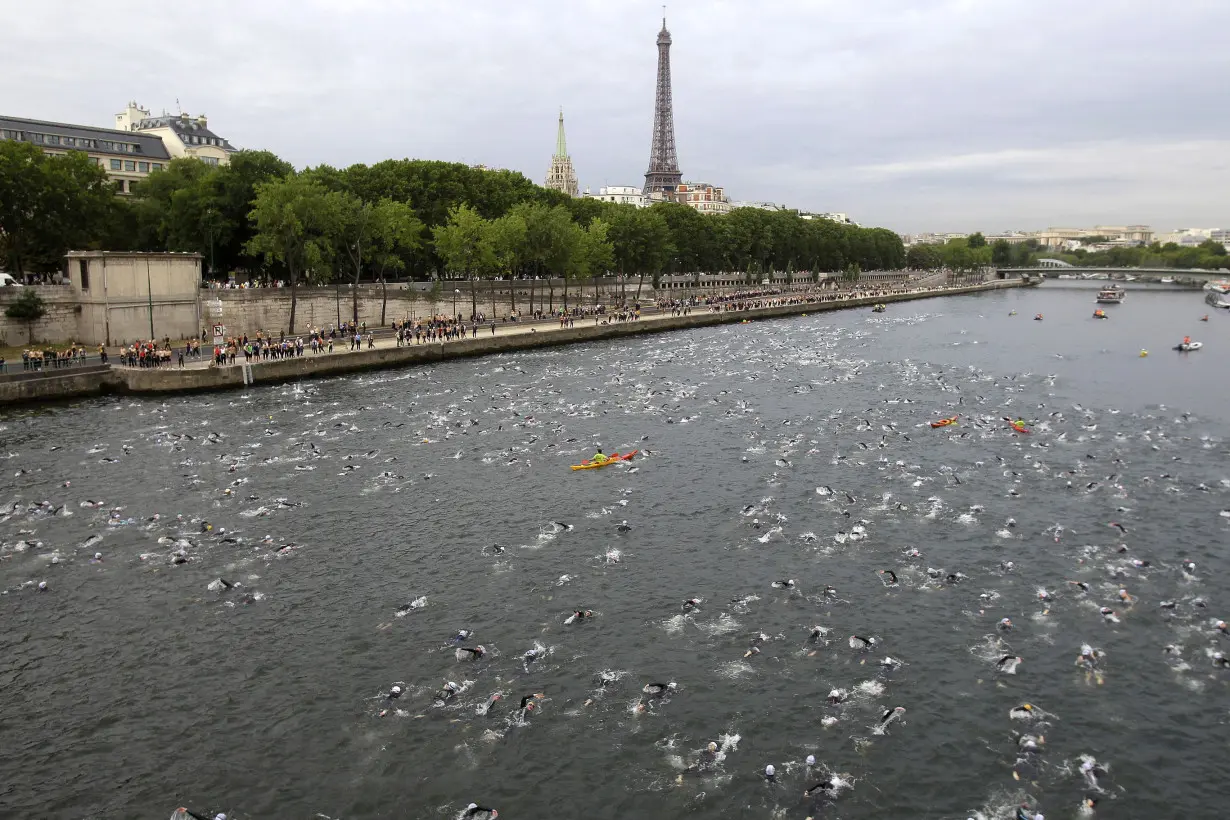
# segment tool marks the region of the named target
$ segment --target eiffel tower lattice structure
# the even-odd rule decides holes
[[[682,179],[676,151],[671,83],[670,50],[672,40],[663,16],[663,26],[657,37],[658,57],[655,111],[649,165],[645,178],[644,192],[646,196],[655,193],[665,194],[667,198],[672,198]]]

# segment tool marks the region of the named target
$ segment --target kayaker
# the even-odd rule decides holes
[[[591,458],[591,462],[596,463],[602,463],[607,460],[607,456],[605,456],[600,445],[599,444],[596,454]]]
[[[1191,343],[1191,339],[1190,336],[1185,336],[1182,343],[1185,345],[1189,345]]]

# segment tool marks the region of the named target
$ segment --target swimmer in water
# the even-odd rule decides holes
[[[1218,620],[1215,625],[1215,628],[1223,634],[1230,634],[1230,627],[1228,627],[1227,622],[1223,620]]]
[[[1118,596],[1121,601],[1126,604],[1131,604],[1135,602],[1135,599],[1128,593],[1126,589],[1121,588],[1118,592]]]
[[[436,694],[436,701],[447,702],[456,696],[461,690],[460,684],[450,681]]]
[[[1111,622],[1118,623],[1118,617],[1114,610],[1109,607],[1100,607],[1100,613],[1107,622]]]
[[[450,639],[449,643],[458,644],[472,637],[475,633],[471,630],[461,629]]]
[[[565,619],[564,624],[566,625],[585,619],[592,618],[594,614],[592,610],[576,610],[569,617]]]
[[[816,784],[804,791],[804,797],[809,797],[814,793],[818,791],[823,791],[826,795],[836,790],[836,784],[830,779]]]
[[[677,689],[677,685],[674,681],[667,683],[654,683],[646,684],[641,690],[652,698],[655,697],[661,698],[670,693],[672,693]]]
[[[808,638],[809,642],[819,642],[828,631],[827,628],[817,625],[812,627]]]
[[[876,644],[876,638],[866,638],[856,635],[852,635],[849,640],[849,646],[854,649],[868,650]]]
[[[849,696],[847,690],[841,689],[832,689],[826,698],[829,705],[838,705],[845,702]]]
[[[475,803],[470,803],[466,809],[462,816],[463,820],[493,820],[498,817],[498,811],[490,808],[481,806]]]
[[[394,700],[400,698],[403,692],[401,685],[394,685],[386,696],[386,700]]]
[[[536,705],[536,701],[545,698],[545,693],[535,693],[523,697],[520,702],[520,709],[527,712],[533,711]]]
[[[891,722],[905,713],[906,709],[900,706],[898,706],[885,712],[880,721],[879,728],[882,730],[886,729]]]
[[[682,606],[684,612],[691,612],[697,608],[701,602],[701,599],[697,598],[690,598],[685,601]]]
[[[460,661],[471,661],[480,659],[484,657],[486,653],[485,647],[480,645],[472,648],[468,647],[458,647],[455,652],[456,658]]]
[[[766,781],[773,783],[777,783],[776,777],[775,768],[772,764],[768,764],[765,768],[764,775]]]
[[[795,581],[792,579],[774,581],[771,586],[775,588],[784,589],[791,589],[795,587]]]
[[[1226,658],[1223,652],[1217,651],[1212,654],[1212,660],[1213,666],[1220,668],[1230,668],[1230,659]]]
[[[916,548],[911,548],[905,552],[905,556],[909,558],[920,559],[923,557],[922,553]]]
[[[1083,592],[1087,593],[1091,590],[1087,583],[1080,581],[1069,581],[1068,584],[1075,586]]]
[[[1040,813],[1034,813],[1029,810],[1025,804],[1018,807],[1015,816],[1016,820],[1044,820],[1044,815]]]
[[[1031,704],[1025,703],[1011,709],[1009,713],[1010,717],[1017,719],[1032,717],[1036,716],[1035,711],[1035,707]]]
[[[1002,630],[1007,631],[1011,630],[1013,625],[1009,618],[1005,617],[998,623],[998,628]]]
[[[895,586],[899,583],[897,577],[894,571],[885,569],[887,570],[879,570],[878,572],[881,576],[885,586]]]
[[[997,661],[996,666],[998,670],[1008,672],[1015,672],[1016,666],[1023,661],[1023,657],[1009,655],[1005,655]]]
[[[823,594],[827,597],[834,597],[838,594],[836,588],[830,585],[826,585],[823,590]]]
[[[1186,573],[1190,574],[1194,574],[1196,569],[1196,565],[1193,561],[1189,560],[1182,560],[1182,570]]]

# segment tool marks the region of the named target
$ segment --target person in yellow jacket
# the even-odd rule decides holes
[[[595,455],[591,458],[591,462],[600,464],[608,460],[608,458],[603,452],[601,446],[599,446]]]

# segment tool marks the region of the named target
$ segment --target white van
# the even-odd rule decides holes
[[[0,272],[0,287],[22,287],[22,284],[15,279],[11,274],[4,272]]]

